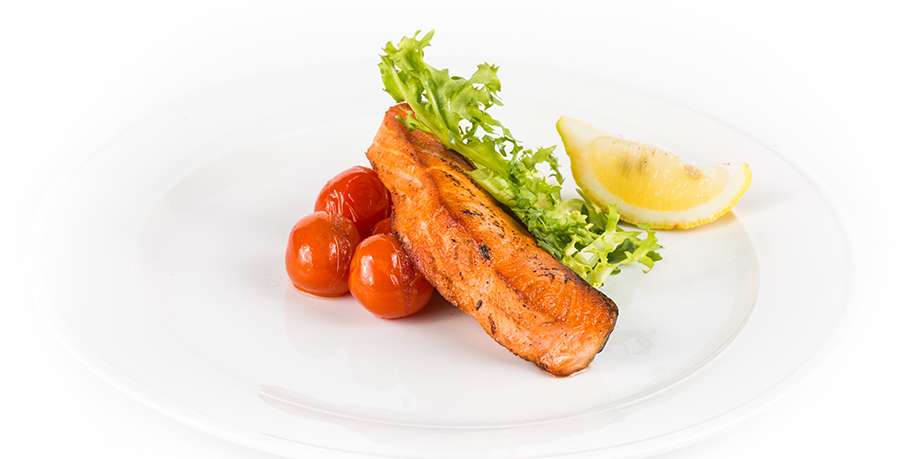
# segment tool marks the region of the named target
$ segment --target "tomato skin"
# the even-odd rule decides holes
[[[295,287],[301,290],[315,295],[328,297],[345,295],[348,291],[349,265],[354,252],[360,241],[357,229],[351,221],[341,216],[320,211],[300,219],[291,230],[286,251],[286,269],[289,277]]]
[[[354,222],[361,236],[365,237],[372,234],[372,228],[376,223],[390,215],[391,203],[390,194],[373,170],[360,166],[356,166],[342,172],[327,182],[318,195],[314,208],[315,211],[325,211],[331,214],[340,215]]]
[[[373,235],[378,234],[388,234],[392,232],[391,219],[392,218],[388,217],[382,220],[381,220],[374,225],[372,232]]]
[[[390,234],[378,234],[369,237],[360,243],[351,262],[349,284],[352,295],[360,301],[366,309],[380,318],[395,319],[411,315],[424,308],[432,296],[433,288],[414,265],[398,240]]]

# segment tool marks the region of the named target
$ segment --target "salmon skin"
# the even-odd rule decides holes
[[[420,270],[444,298],[475,319],[494,340],[518,356],[557,376],[566,376],[586,368],[603,348],[616,323],[619,311],[613,301],[587,283],[538,245],[528,232],[489,195],[478,187],[466,173],[471,167],[463,158],[441,145],[433,135],[419,130],[408,130],[400,120],[411,110],[405,103],[389,108],[367,156],[392,197],[393,205],[392,227]]]

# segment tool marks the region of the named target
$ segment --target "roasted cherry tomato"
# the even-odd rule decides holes
[[[390,194],[373,170],[359,166],[355,166],[339,174],[326,183],[320,192],[315,204],[315,211],[323,210],[331,214],[341,215],[355,223],[361,236],[365,237],[372,234],[372,229],[375,224],[389,215],[391,206]]]
[[[395,319],[411,315],[424,308],[432,296],[433,288],[413,264],[397,239],[389,234],[378,234],[369,237],[360,243],[352,260],[350,269],[349,286],[352,294],[372,313],[380,318]]]
[[[341,296],[348,292],[348,276],[351,259],[360,241],[360,237],[354,223],[341,216],[319,211],[298,221],[290,232],[286,254],[286,268],[288,275],[295,287],[306,292],[321,296]]]
[[[372,232],[372,234],[387,234],[392,232],[391,222],[391,218],[385,218],[374,225]]]

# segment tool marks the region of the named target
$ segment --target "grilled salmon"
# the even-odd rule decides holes
[[[478,321],[484,331],[505,348],[556,376],[566,376],[586,368],[605,344],[617,320],[618,311],[615,303],[537,245],[531,235],[492,198],[477,186],[465,172],[472,168],[461,156],[445,148],[429,133],[405,128],[400,120],[410,109],[405,103],[389,108],[367,156],[392,196],[393,206],[392,227],[419,269],[444,298]]]

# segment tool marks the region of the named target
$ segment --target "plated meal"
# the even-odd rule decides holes
[[[438,294],[476,320],[488,335],[511,352],[556,376],[566,376],[584,369],[604,347],[618,320],[619,306],[598,289],[611,276],[636,265],[648,273],[663,258],[656,230],[687,229],[713,222],[730,211],[750,186],[752,172],[747,164],[723,164],[705,169],[683,163],[678,157],[659,148],[608,135],[584,122],[561,116],[556,126],[571,162],[580,197],[562,198],[563,175],[553,147],[528,149],[488,112],[500,102],[497,66],[482,63],[468,80],[427,64],[424,53],[433,36],[432,31],[421,37],[417,34],[386,45],[379,66],[384,88],[395,99],[366,154],[373,169],[356,165],[327,182],[315,202],[315,213],[301,219],[291,231],[286,252],[286,271],[296,288],[321,297],[351,294],[372,313],[387,320],[409,316],[423,309],[437,289]]]
[[[23,233],[30,235],[27,287],[36,311],[43,311],[77,355],[106,380],[161,412],[218,436],[284,457],[580,457],[632,457],[667,451],[720,430],[766,404],[813,366],[843,319],[851,282],[849,248],[829,202],[790,160],[726,122],[692,108],[700,98],[730,97],[711,93],[660,99],[616,78],[618,59],[597,59],[580,73],[532,57],[529,43],[493,43],[501,67],[458,67],[476,44],[459,35],[451,45],[422,34],[343,58],[339,45],[309,49],[313,64],[233,74],[220,84],[196,87],[120,133],[78,167],[48,172],[52,186]],[[283,58],[304,52],[297,41]],[[755,185],[748,188],[749,168],[755,169]],[[599,42],[583,52],[603,53]],[[334,61],[334,72],[316,71]],[[290,264],[280,262],[286,246]]]

